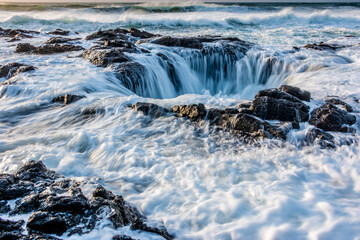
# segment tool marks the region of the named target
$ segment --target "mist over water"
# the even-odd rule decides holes
[[[167,47],[149,43],[140,44],[149,54],[127,54],[131,59],[145,66],[144,75],[121,79],[109,68],[96,67],[86,60],[71,57],[79,54],[34,55],[14,54],[16,44],[0,39],[0,64],[19,62],[36,66],[36,71],[19,74],[13,78],[14,84],[0,86],[0,172],[12,172],[28,160],[42,160],[46,166],[68,177],[87,179],[104,185],[141,209],[149,219],[163,223],[179,239],[345,239],[360,239],[360,187],[359,135],[344,134],[353,140],[352,144],[339,146],[335,150],[323,149],[319,145],[305,146],[301,144],[311,126],[302,122],[300,129],[289,132],[287,141],[263,140],[254,145],[247,145],[229,133],[213,133],[208,123],[195,124],[185,119],[171,116],[154,119],[132,110],[128,106],[136,102],[151,102],[166,107],[181,104],[203,103],[207,107],[235,107],[240,101],[252,99],[259,90],[289,84],[311,92],[313,98],[309,104],[311,109],[319,106],[328,95],[338,96],[354,107],[354,115],[359,119],[360,77],[360,6],[356,4],[229,4],[189,2],[173,4],[155,3],[142,4],[0,5],[0,27],[41,31],[41,35],[25,41],[35,45],[43,44],[49,37],[46,32],[60,28],[80,33],[69,37],[84,37],[100,29],[136,27],[156,34],[187,37],[202,35],[215,35],[235,37],[255,44],[248,51],[229,56],[218,46],[210,46],[214,54],[206,54],[191,49]],[[153,234],[141,235],[126,228],[117,230],[99,227],[95,232],[82,237],[76,236],[71,239],[111,239],[113,232],[122,233],[142,239],[160,239]],[[322,41],[350,46],[334,52],[292,48]],[[53,98],[65,94],[83,95],[87,97],[67,106],[50,104]],[[82,116],[89,109],[95,109],[96,113],[91,119]],[[93,42],[82,40],[81,45],[89,49]],[[334,133],[336,140],[340,142],[343,135]]]

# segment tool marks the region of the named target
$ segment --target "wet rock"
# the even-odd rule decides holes
[[[34,191],[35,187],[33,183],[26,181],[17,181],[14,176],[8,177],[4,177],[4,175],[0,175],[0,185],[1,183],[0,190],[0,199],[5,200],[10,200],[25,196],[27,194],[33,191]]]
[[[53,37],[51,38],[44,43],[47,44],[54,44],[58,43],[59,44],[63,43],[72,42],[79,40],[80,40],[80,38],[76,38],[74,39],[70,38],[58,37]]]
[[[353,109],[351,105],[350,105],[338,98],[333,98],[325,100],[325,102],[330,104],[342,106],[347,112],[353,112]]]
[[[20,74],[18,73],[26,72],[30,71],[35,70],[35,66],[34,68],[33,66],[19,63],[8,63],[8,64],[1,66],[0,67],[0,77],[10,78],[14,76]]]
[[[316,109],[315,109],[311,112],[311,116],[309,122],[310,124],[315,126],[326,131],[338,131],[342,132],[347,131],[347,127],[346,129],[344,125],[351,125],[355,124],[356,120],[356,117],[343,110],[339,109],[339,108],[332,104],[327,103]]]
[[[310,92],[301,90],[300,88],[292,86],[286,85],[282,85],[279,89],[282,91],[287,93],[293,96],[294,96],[299,99],[304,101],[308,101],[309,102],[311,98],[311,96]]]
[[[117,235],[113,237],[112,240],[137,240],[135,239],[134,239],[128,236],[124,235]]]
[[[90,35],[85,38],[87,40],[91,40],[99,38],[106,39],[121,39],[125,40],[129,38],[125,35],[130,33],[129,31],[124,29],[116,28],[117,29],[101,30],[99,31]]]
[[[334,141],[334,137],[329,133],[327,133],[319,129],[315,128],[313,128],[308,131],[305,138],[306,142],[311,143],[311,144],[316,143],[326,148],[336,148],[335,142]]]
[[[145,31],[141,31],[135,28],[130,28],[130,34],[135,37],[146,39],[147,38],[151,38],[155,37],[160,35],[156,35]]]
[[[256,134],[253,136],[257,136],[260,132],[261,133],[261,137],[273,138],[273,137],[282,139],[286,140],[286,134],[282,129],[272,125],[267,122],[255,117],[248,114],[240,113],[231,119],[231,124],[233,129],[245,133]]]
[[[99,187],[94,190],[92,198],[90,200],[90,205],[92,209],[96,209],[98,214],[100,209],[107,210],[109,219],[113,224],[114,228],[122,227],[128,225],[132,223],[137,219],[146,219],[136,208],[126,203],[122,197],[123,196],[116,195],[102,187]],[[109,209],[104,209],[105,206]]]
[[[17,38],[32,38],[34,34],[39,34],[39,32],[35,31],[24,30],[20,29],[6,29],[0,28],[0,37],[4,37]]]
[[[335,51],[339,49],[347,47],[346,45],[334,44],[321,42],[317,44],[316,43],[310,44],[306,44],[304,47],[307,49],[313,49],[323,51]]]
[[[26,53],[34,51],[37,48],[29,43],[20,43],[16,46],[15,53]]]
[[[132,107],[134,110],[139,111],[144,113],[144,115],[149,115],[152,117],[157,118],[164,115],[170,111],[167,109],[151,103],[138,102],[134,104],[133,103]]]
[[[62,176],[58,174],[54,171],[47,169],[44,164],[40,161],[35,161],[31,160],[24,164],[20,169],[15,172],[14,176],[19,179],[26,181],[36,182],[42,180],[54,180],[61,177]]]
[[[81,213],[85,212],[86,209],[88,209],[88,202],[86,198],[82,193],[80,189],[78,189],[79,193],[77,194],[72,193],[71,196],[54,196],[50,195],[41,201],[41,203],[39,206],[39,210],[45,211],[60,212]]]
[[[71,103],[75,102],[85,97],[86,96],[76,95],[67,94],[63,96],[60,96],[53,98],[52,102],[55,103],[62,103],[66,105],[70,104]]]
[[[55,44],[47,44],[42,46],[36,47],[30,44],[26,43],[19,43],[16,48],[15,53],[30,53],[43,55],[61,53],[67,52],[84,50],[84,48],[80,46],[72,45],[69,44],[61,45],[57,43]]]
[[[66,36],[70,34],[70,31],[68,31],[60,29],[55,29],[57,30],[49,32],[46,34],[57,35]]]
[[[289,99],[280,98],[276,98],[268,96],[256,96],[251,105],[250,110],[254,112],[255,115],[261,118],[268,120],[275,120],[297,122],[303,122],[308,120],[309,116],[309,107],[298,100],[298,99],[294,101]]]
[[[57,214],[46,212],[42,212],[38,211],[38,212],[33,213],[30,217],[26,225],[29,230],[42,233],[53,234],[61,235],[74,225],[74,221],[73,223],[70,218],[66,214],[62,213],[55,213]]]
[[[174,237],[168,233],[166,229],[164,228],[157,228],[149,226],[146,224],[140,219],[136,219],[131,226],[131,230],[140,230],[142,231],[149,232],[157,234],[161,236],[165,239],[167,240],[171,240],[175,238]]]
[[[122,52],[124,51],[119,51],[114,49],[108,50],[102,50],[102,51],[90,49],[83,52],[83,58],[88,59],[93,64],[97,66],[105,67],[115,63],[121,63],[130,61],[130,59]]]
[[[116,40],[107,40],[104,42],[104,46],[107,47],[111,47],[122,48],[122,52],[131,52],[135,51],[132,49],[136,48],[134,44],[128,41],[120,40],[114,39]]]
[[[136,62],[131,61],[129,62],[122,63],[116,66],[113,66],[115,74],[115,75],[121,82],[125,87],[139,95],[146,95],[146,93],[141,91],[144,89],[139,87],[142,86],[147,83],[146,82],[145,78],[144,80],[145,72],[146,70],[144,66]]]
[[[0,232],[6,231],[7,232],[13,231],[17,231],[21,229],[25,222],[23,220],[17,221],[12,221],[0,218]]]
[[[186,117],[190,118],[191,121],[195,121],[199,119],[203,119],[206,115],[207,113],[204,105],[200,103],[201,104],[182,105],[172,107],[172,111],[177,114],[178,117]]]
[[[11,209],[9,205],[8,205],[6,200],[2,200],[1,202],[0,200],[0,214],[8,213]]]

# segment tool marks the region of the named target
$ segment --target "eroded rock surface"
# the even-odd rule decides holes
[[[4,77],[6,78],[10,78],[14,76],[20,74],[18,73],[26,72],[30,71],[35,70],[35,67],[26,64],[18,63],[14,62],[16,63],[9,63],[5,65],[0,66],[0,78]]]
[[[46,168],[42,162],[30,161],[13,174],[0,174],[0,195],[3,206],[6,206],[6,200],[10,200],[17,199],[13,208],[5,208],[4,212],[12,215],[32,213],[26,223],[23,221],[12,221],[0,218],[0,239],[57,239],[46,234],[51,234],[69,236],[76,234],[85,234],[90,232],[102,221],[107,219],[111,222],[114,229],[130,225],[132,229],[136,230],[145,231],[158,234],[166,239],[174,239],[164,227],[152,227],[146,223],[146,217],[140,213],[138,209],[125,201],[122,196],[114,194],[101,186],[95,188],[90,199],[85,196],[80,188],[81,183],[64,178],[53,171]],[[15,191],[20,194],[10,194]],[[26,226],[27,232],[23,232]]]
[[[61,53],[67,52],[84,50],[84,48],[80,46],[68,44],[61,45],[57,43],[55,44],[46,44],[42,46],[36,47],[28,43],[19,43],[15,49],[15,53],[30,53],[43,55]]]

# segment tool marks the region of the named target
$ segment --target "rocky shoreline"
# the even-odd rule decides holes
[[[101,186],[96,187],[92,194],[92,198],[87,198],[83,193],[81,187],[84,183],[65,178],[53,171],[46,168],[42,162],[38,161],[29,161],[13,174],[0,174],[0,239],[19,239],[23,240],[30,239],[42,239],[52,240],[65,238],[74,235],[81,235],[89,233],[98,225],[105,220],[109,221],[109,226],[115,229],[126,226],[130,226],[130,230],[148,232],[159,235],[167,240],[175,238],[168,233],[164,226],[151,226],[146,222],[147,218],[134,206],[124,200],[122,196],[114,194]],[[19,215],[30,215],[27,220],[13,221],[5,218]],[[121,240],[131,240],[131,237],[123,235],[115,235],[112,239]],[[9,201],[14,201],[13,206],[10,206]]]

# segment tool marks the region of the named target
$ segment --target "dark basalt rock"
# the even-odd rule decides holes
[[[135,28],[130,28],[130,33],[132,36],[144,39],[151,38],[159,36],[160,35],[156,35],[145,31],[141,31]]]
[[[17,221],[13,221],[7,220],[0,218],[0,232],[7,231],[5,232],[17,231],[21,229],[25,222],[23,220]]]
[[[139,87],[145,84],[144,80],[145,72],[146,70],[144,66],[136,62],[129,61],[129,62],[122,63],[116,66],[113,66],[116,77],[120,80],[125,87],[134,92],[138,94],[144,95]]]
[[[343,125],[351,125],[355,124],[356,120],[356,117],[343,110],[339,109],[339,108],[332,104],[327,103],[316,109],[315,109],[311,112],[311,116],[309,122],[310,124],[315,126],[326,131],[334,131],[347,132],[348,128]]]
[[[334,44],[321,42],[318,44],[315,43],[311,44],[306,44],[304,47],[307,49],[313,49],[323,51],[335,51],[339,49],[347,47],[346,45]]]
[[[10,206],[6,203],[9,203],[5,200],[1,200],[3,201],[0,201],[0,214],[8,213],[11,209]]]
[[[58,37],[53,37],[51,38],[44,43],[47,44],[54,44],[58,43],[59,44],[63,43],[72,42],[79,40],[80,40],[80,38],[76,38],[74,39],[70,38]]]
[[[144,115],[149,115],[152,117],[157,118],[164,115],[169,112],[169,110],[165,108],[163,108],[155,104],[150,103],[138,102],[134,104],[133,103],[132,107],[134,110],[139,111],[144,113]]]
[[[308,101],[309,102],[311,98],[311,96],[310,92],[301,90],[300,88],[288,85],[283,85],[278,88],[282,91],[287,93],[293,96],[294,96],[299,99],[304,101]]]
[[[282,139],[286,140],[286,133],[281,129],[277,127],[273,126],[265,121],[262,120],[250,115],[242,113],[238,113],[240,114],[235,115],[235,117],[231,118],[231,124],[233,129],[244,133],[248,133],[252,134],[256,137],[260,136],[262,137],[273,138],[273,137]]]
[[[25,235],[23,227],[24,222],[14,222],[7,220],[0,219],[0,239],[57,239],[46,234],[53,234],[70,236],[74,234],[81,234],[88,233],[96,227],[97,222],[106,219],[110,220],[115,228],[132,225],[139,219],[145,224],[146,217],[141,214],[135,207],[124,201],[123,196],[116,195],[102,187],[98,187],[94,190],[92,198],[90,200],[86,198],[79,187],[81,183],[66,179],[56,180],[60,175],[48,169],[40,162],[30,161],[21,168],[14,174],[0,174],[0,187],[1,201],[0,207],[4,207],[8,203],[3,199],[10,199],[21,198],[16,201],[13,209],[11,210],[10,215],[23,214],[32,213],[26,225],[28,231]],[[150,227],[144,230],[159,234],[164,234],[168,232],[164,228]],[[16,195],[10,192],[10,188],[22,193]],[[24,186],[30,186],[30,188],[23,191]]]
[[[336,148],[335,142],[334,141],[334,137],[329,133],[327,133],[319,129],[315,128],[313,128],[308,131],[305,138],[306,142],[311,143],[311,144],[316,143],[323,147],[328,148]]]
[[[93,64],[97,66],[106,67],[112,64],[117,63],[121,63],[131,61],[123,52],[115,49],[107,50],[98,50],[90,49],[83,52],[83,58],[88,59]]]
[[[55,172],[51,170],[48,170],[43,163],[39,161],[35,161],[31,160],[32,161],[29,161],[18,170],[15,172],[14,176],[19,179],[24,181],[28,181],[35,182],[42,180],[54,180],[61,177],[61,175],[60,175]]]
[[[285,99],[279,99],[267,96],[262,96],[260,97],[256,97],[253,101],[250,110],[254,112],[255,115],[261,118],[268,120],[275,120],[297,122],[304,122],[308,120],[309,116],[309,107],[304,104],[298,100],[297,101],[293,101]]]
[[[94,40],[92,39],[102,38],[106,40],[113,39],[120,39],[127,40],[128,38],[129,37],[125,35],[130,33],[129,31],[124,29],[116,28],[117,29],[101,30],[99,31],[90,35],[85,38],[87,40]]]
[[[348,104],[340,99],[336,98],[333,98],[325,100],[326,103],[342,106],[347,112],[353,112],[353,110],[352,106]]]
[[[70,34],[70,31],[68,31],[60,29],[55,29],[57,30],[49,32],[46,34],[57,35],[66,36]]]
[[[174,237],[168,233],[166,229],[165,228],[159,229],[161,228],[157,228],[151,227],[146,224],[140,219],[136,219],[131,226],[131,230],[139,230],[147,232],[151,232],[157,234],[161,236],[167,240],[171,240],[175,238]]]
[[[32,38],[34,37],[30,34],[39,34],[39,32],[35,31],[24,30],[20,29],[6,29],[0,28],[0,37],[8,37],[17,39],[24,38]]]
[[[111,47],[122,48],[123,52],[131,52],[135,51],[132,49],[136,48],[134,44],[128,41],[123,40],[119,40],[115,39],[116,40],[107,40],[104,42],[104,46],[109,48]]]
[[[66,105],[70,104],[71,103],[75,102],[85,97],[86,96],[76,95],[67,94],[63,96],[60,96],[53,98],[52,102],[55,103],[62,103]]]
[[[80,46],[72,45],[68,44],[64,45],[57,44],[59,43],[53,44],[47,44],[42,46],[36,47],[30,44],[26,43],[19,43],[16,48],[15,53],[30,53],[43,55],[61,53],[67,52],[84,50],[84,48]]]
[[[172,111],[177,114],[178,117],[186,117],[190,118],[191,121],[195,121],[199,119],[203,119],[206,115],[206,110],[204,105],[200,103],[201,104],[182,105],[172,107]]]
[[[38,212],[33,213],[28,220],[27,224],[26,225],[28,229],[32,232],[35,231],[35,232],[61,235],[67,231],[69,229],[75,224],[66,214],[62,213],[56,213],[42,212],[38,211]]]
[[[35,66],[34,68],[33,66],[19,63],[8,63],[8,64],[1,66],[0,64],[0,78],[4,77],[6,78],[10,78],[19,74],[19,73],[26,72],[30,71],[35,70]]]

